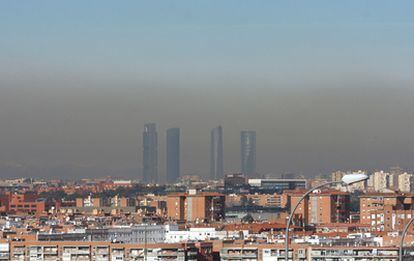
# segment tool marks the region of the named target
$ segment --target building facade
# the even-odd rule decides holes
[[[60,201],[52,201],[44,198],[40,198],[38,194],[23,193],[19,193],[7,192],[0,195],[0,212],[5,213],[13,213],[17,214],[21,213],[34,214],[38,215],[48,213],[46,212],[52,208],[56,208],[60,206]]]
[[[251,187],[251,191],[256,192],[270,193],[279,192],[283,192],[284,190],[305,189],[307,186],[307,180],[305,179],[274,179],[270,178],[268,179],[248,179],[248,183]]]
[[[194,243],[158,244],[131,244],[103,242],[89,242],[53,241],[47,242],[30,241],[26,242],[10,242],[10,260],[39,260],[60,261],[83,260],[118,261],[141,260],[153,261],[160,260],[174,260],[176,261],[197,260],[200,252],[212,252],[198,249],[212,246],[207,245],[198,247]],[[207,260],[212,260],[207,257]]]
[[[210,179],[211,179],[215,180],[223,178],[224,171],[223,162],[223,135],[222,128],[223,127],[219,126],[211,130],[210,152]]]
[[[414,194],[394,193],[370,193],[360,196],[360,222],[363,224],[369,224],[374,231],[384,231],[388,232],[393,231],[401,231],[406,223],[414,216]]]
[[[350,193],[334,190],[336,191],[317,191],[311,194],[301,202],[298,208],[295,212],[296,216],[297,225],[317,224],[344,223],[349,220],[350,212]],[[293,191],[288,193],[290,209],[294,207],[303,195],[303,191]]]
[[[38,241],[90,241],[113,242],[133,244],[142,244],[147,243],[149,244],[164,243],[165,239],[166,231],[169,231],[170,229],[177,230],[177,227],[173,225],[168,225],[140,224],[142,225],[113,227],[105,228],[100,228],[86,229],[82,232],[66,233],[40,233],[36,236]]]
[[[240,147],[241,157],[241,171],[245,176],[250,177],[254,177],[256,174],[256,132],[254,131],[242,131],[240,135],[240,139],[241,143]]]
[[[379,192],[385,192],[391,188],[391,186],[389,186],[393,183],[389,181],[392,181],[390,173],[389,173],[382,171],[377,171],[379,172],[374,172],[369,178],[368,182],[370,186],[374,191]]]
[[[407,173],[403,173],[399,175],[398,176],[398,189],[399,191],[408,193],[413,191],[414,179],[414,178],[413,174]]]
[[[194,222],[211,221],[218,221],[224,219],[225,215],[225,198],[224,194],[203,192],[204,193],[178,193],[169,195],[167,199],[167,215],[169,219],[180,221]]]
[[[145,125],[143,135],[143,181],[146,183],[155,183],[159,182],[158,177],[158,140],[156,127],[156,123],[149,123]]]

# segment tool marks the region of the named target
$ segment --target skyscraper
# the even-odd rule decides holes
[[[166,164],[167,181],[170,183],[177,181],[180,175],[180,129],[178,128],[171,128],[167,130],[166,135],[167,146],[166,150],[167,166]]]
[[[158,144],[156,127],[156,123],[149,123],[145,124],[145,128],[143,134],[143,181],[147,183],[158,183]]]
[[[223,178],[223,148],[222,127],[220,126],[217,127],[211,130],[210,154],[210,178],[213,179],[219,179]]]
[[[241,152],[241,170],[244,175],[248,177],[254,177],[256,173],[256,132],[254,131],[242,131],[240,136],[241,144],[240,150]]]

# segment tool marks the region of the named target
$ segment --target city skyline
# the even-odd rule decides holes
[[[0,1],[0,234],[0,260],[91,260],[248,261],[414,260],[414,73],[414,0],[285,1],[195,0],[166,1],[43,0],[39,1]]]
[[[0,9],[2,40],[0,44],[0,172],[5,177],[27,176],[40,177],[69,177],[143,176],[142,150],[137,148],[137,133],[142,133],[145,122],[157,122],[164,129],[178,126],[185,131],[181,156],[181,174],[209,176],[209,130],[220,123],[224,128],[225,172],[240,171],[240,130],[251,129],[257,131],[257,164],[262,174],[296,173],[308,177],[339,169],[379,169],[397,165],[413,169],[414,140],[412,114],[414,110],[414,76],[411,71],[414,65],[412,28],[414,21],[411,11],[414,7],[414,1],[391,2],[380,0],[374,2],[354,0],[343,2],[320,0],[300,3],[300,9],[296,3],[265,0],[261,2],[218,1],[200,2],[185,0],[173,3],[127,1],[122,3],[106,1],[92,3],[76,0],[65,2],[45,0],[40,2],[1,1]],[[164,134],[158,136],[159,173],[166,174],[166,138]]]

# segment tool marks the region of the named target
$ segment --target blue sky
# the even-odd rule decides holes
[[[414,5],[413,1],[121,1],[1,1],[0,6],[0,30],[2,34],[0,57],[2,71],[15,76],[21,70],[27,73],[32,72],[83,75],[113,78],[155,80],[162,76],[168,80],[188,81],[188,74],[206,79],[216,76],[243,74],[247,78],[263,78],[270,81],[292,79],[299,73],[306,75],[336,75],[345,71],[374,73],[395,73],[401,77],[408,77],[407,72],[413,61],[414,28],[412,12]]]

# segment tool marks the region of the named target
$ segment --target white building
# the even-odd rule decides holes
[[[176,243],[190,241],[196,241],[213,239],[217,239],[222,240],[226,238],[233,238],[235,239],[241,236],[239,231],[218,231],[214,228],[207,227],[203,228],[191,228],[188,230],[170,230],[166,231],[165,240],[166,243]],[[247,230],[242,232],[244,237],[245,237],[249,234]]]
[[[384,192],[390,189],[390,174],[386,172],[382,171],[377,171],[379,172],[375,172],[370,176],[369,183],[373,188],[375,191],[380,192]]]
[[[400,190],[402,192],[408,192],[406,193],[413,191],[413,186],[414,178],[413,174],[410,174],[405,172],[405,173],[399,175],[398,178],[398,190]]]
[[[7,243],[0,243],[0,260],[10,260],[9,249],[9,244]]]

